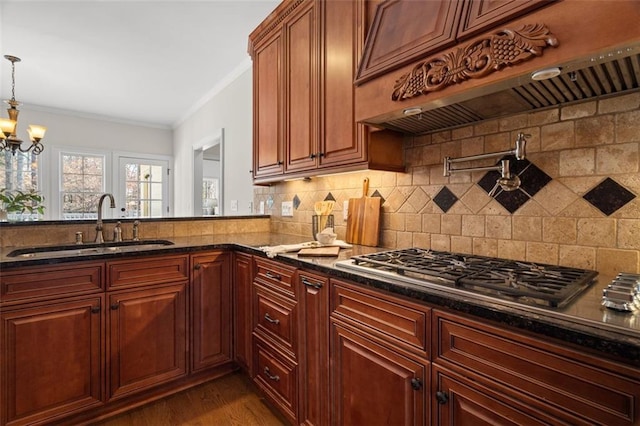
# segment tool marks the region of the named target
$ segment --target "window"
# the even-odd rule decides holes
[[[61,161],[61,206],[63,219],[73,219],[96,218],[99,197],[105,192],[105,157],[101,155],[95,155],[63,152],[60,157]]]
[[[14,154],[8,151],[0,151],[0,189],[5,189],[10,193],[16,191],[28,192],[32,190],[39,191],[38,156],[31,152],[25,153],[18,151]],[[11,218],[16,220],[23,219],[37,219],[37,213],[31,218],[29,213],[11,213]]]
[[[168,165],[167,161],[124,157],[120,157],[120,170],[119,174],[120,178],[124,177],[122,184],[125,185],[123,189],[126,213],[127,217],[162,217],[166,211],[168,214]]]

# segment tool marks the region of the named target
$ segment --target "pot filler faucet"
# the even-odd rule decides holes
[[[103,229],[102,214],[102,205],[105,198],[108,197],[110,198],[110,208],[115,208],[115,203],[113,195],[109,193],[105,193],[100,197],[98,205],[98,212],[96,228],[96,234],[95,243],[104,243]]]
[[[519,133],[515,142],[515,148],[511,150],[456,158],[445,157],[444,162],[444,176],[446,177],[455,172],[486,171],[491,171],[495,170],[500,172],[501,176],[497,179],[496,184],[489,194],[489,196],[493,196],[499,187],[506,191],[512,191],[518,188],[521,183],[520,178],[516,175],[512,175],[510,171],[510,160],[502,159],[499,165],[483,167],[470,167],[466,168],[452,169],[451,164],[454,163],[478,160],[503,156],[508,155],[514,155],[517,161],[525,159],[526,138],[532,136],[528,134]]]

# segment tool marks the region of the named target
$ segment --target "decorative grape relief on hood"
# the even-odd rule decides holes
[[[480,78],[507,66],[511,66],[543,54],[543,50],[548,46],[558,47],[558,41],[545,24],[530,24],[514,29],[504,29],[489,36],[462,47],[454,49],[440,56],[422,62],[417,65],[408,73],[402,76],[396,81],[391,97],[393,101],[399,101],[440,90],[450,85],[456,84],[472,78]]]

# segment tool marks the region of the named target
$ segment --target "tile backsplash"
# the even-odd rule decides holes
[[[421,247],[592,269],[608,274],[620,271],[640,272],[640,91],[632,93],[497,119],[423,136],[407,137],[405,144],[406,173],[377,172],[373,171],[313,178],[309,181],[292,181],[254,190],[255,205],[273,205],[264,213],[271,214],[271,231],[312,237],[311,224],[314,202],[335,198],[336,207],[333,213],[339,238],[345,238],[346,223],[342,209],[344,200],[362,196],[362,182],[365,176],[370,179],[369,195],[382,196],[381,246],[391,248]],[[520,188],[511,192],[501,191],[491,192],[499,174],[495,172],[462,172],[443,177],[443,159],[512,150],[518,133],[528,134],[525,160],[512,162],[512,170],[521,180]],[[281,202],[296,200],[293,217],[281,217]],[[498,158],[457,164],[466,167],[495,165]]]

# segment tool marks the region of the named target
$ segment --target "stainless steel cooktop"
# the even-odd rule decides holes
[[[438,251],[418,248],[409,248],[356,256],[348,260],[337,262],[336,267],[375,275],[420,285],[441,285],[491,297],[531,305],[559,308],[566,305],[594,282],[597,272],[589,270],[480,256]]]

